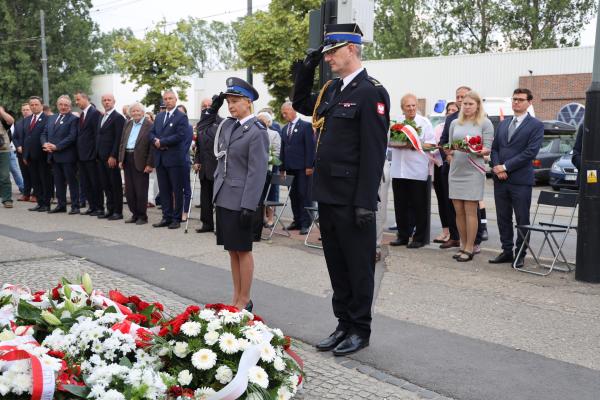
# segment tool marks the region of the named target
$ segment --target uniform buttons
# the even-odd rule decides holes
[[[346,171],[345,174],[348,175],[349,175],[349,171]]]

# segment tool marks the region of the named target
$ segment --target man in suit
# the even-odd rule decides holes
[[[282,163],[281,173],[289,174],[294,176],[294,180],[292,184],[290,195],[294,221],[288,227],[289,230],[300,229],[301,234],[307,234],[310,223],[310,218],[307,211],[304,207],[310,206],[311,200],[309,196],[310,178],[313,174],[313,170],[315,147],[315,143],[313,139],[313,129],[311,124],[300,119],[292,106],[292,102],[285,102],[281,108],[282,117],[288,122],[282,129],[282,142],[280,155]]]
[[[154,159],[156,167],[162,210],[162,220],[158,223],[153,224],[154,227],[167,227],[172,230],[180,227],[183,209],[183,191],[188,151],[185,147],[189,124],[187,115],[176,109],[177,97],[174,91],[168,90],[163,93],[163,98],[166,108],[165,112],[160,112],[156,117],[155,122],[150,132],[150,139],[154,146]]]
[[[217,114],[211,115],[209,110],[212,104],[212,100],[207,98],[202,101],[201,106],[202,111],[201,118],[196,127],[197,136],[195,157],[194,164],[194,170],[198,173],[201,187],[200,196],[201,220],[202,226],[195,231],[201,233],[214,231],[213,203],[212,202],[214,182],[214,176],[217,165],[217,160],[214,154],[214,144],[215,136],[218,126],[223,119]]]
[[[124,170],[125,175],[127,204],[133,216],[125,221],[127,223],[136,223],[136,225],[142,225],[147,223],[147,214],[149,175],[153,170],[154,166],[152,144],[149,138],[149,133],[152,127],[152,122],[145,115],[144,107],[139,103],[135,103],[129,107],[129,111],[132,118],[127,122],[124,128],[119,150],[119,167]]]
[[[48,161],[52,166],[52,170],[56,189],[57,205],[50,213],[61,213],[67,211],[66,190],[68,184],[71,200],[71,215],[80,213],[79,204],[79,185],[76,176],[77,151],[76,146],[78,117],[71,113],[71,100],[69,96],[63,95],[58,98],[57,103],[58,114],[48,117],[48,122],[41,138],[43,149],[48,155]]]
[[[22,196],[17,199],[17,201],[32,201],[35,196],[32,196],[32,186],[29,168],[23,161],[23,142],[25,135],[25,131],[24,120],[32,114],[31,110],[28,103],[23,103],[21,106],[21,111],[23,118],[19,120],[14,124],[13,143],[17,151],[17,156],[19,167],[21,171],[24,183]]]
[[[77,105],[81,110],[78,123],[78,133],[76,142],[79,164],[79,172],[83,187],[89,206],[84,214],[97,217],[104,214],[104,201],[100,184],[97,161],[97,136],[100,123],[101,115],[90,103],[89,96],[83,92],[76,92],[75,99]]]
[[[332,306],[339,323],[334,332],[315,346],[322,351],[333,350],[334,355],[348,355],[369,345],[376,250],[376,229],[375,212],[377,208],[378,190],[386,157],[387,135],[390,120],[389,113],[390,100],[386,89],[375,79],[369,76],[361,64],[362,42],[362,33],[356,24],[325,25],[324,46],[320,49],[310,52],[296,70],[293,106],[300,113],[310,115],[314,113],[313,124],[319,127],[313,186],[313,199],[318,201],[320,224],[324,252],[333,290]],[[311,92],[315,70],[324,54],[325,61],[339,77],[329,82],[321,90],[321,98]]]
[[[24,129],[24,135],[22,144],[23,150],[23,159],[30,170],[34,192],[37,197],[37,206],[29,209],[31,211],[46,212],[50,210],[51,190],[51,170],[47,160],[47,156],[42,149],[42,142],[41,138],[46,126],[48,118],[43,112],[42,99],[36,95],[29,98],[29,106],[33,114],[23,121]]]
[[[98,218],[106,218],[111,221],[123,219],[122,211],[123,209],[123,193],[120,169],[118,167],[118,161],[119,149],[125,118],[115,110],[115,97],[111,94],[106,94],[101,97],[102,104],[105,111],[104,115],[100,118],[97,137],[98,171],[102,188],[106,197],[106,213],[98,216]]]
[[[544,124],[526,111],[531,104],[533,96],[530,90],[525,88],[518,88],[513,92],[512,105],[514,116],[503,121],[499,125],[494,138],[491,155],[494,177],[494,194],[498,224],[502,246],[502,253],[493,259],[489,260],[490,263],[509,263],[514,261],[514,266],[518,268],[523,267],[524,263],[525,251],[516,261],[513,254],[514,238],[513,220],[512,216],[514,211],[517,225],[529,225],[529,215],[531,203],[532,189],[535,182],[532,162],[538,154],[544,135]],[[519,234],[516,241],[516,250],[520,247],[524,239]]]

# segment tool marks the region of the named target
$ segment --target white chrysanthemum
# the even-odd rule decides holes
[[[215,313],[213,310],[209,309],[203,309],[198,314],[200,319],[207,321],[211,321],[215,319],[216,317]]]
[[[221,316],[225,324],[236,324],[240,322],[241,320],[241,314],[239,313],[234,313],[227,310],[222,310],[219,312],[219,316]]]
[[[31,393],[32,389],[32,378],[31,374],[25,373],[17,373],[12,377],[11,381],[12,385],[12,389],[15,393],[19,395],[25,393]]]
[[[219,347],[224,353],[229,354],[233,354],[239,351],[239,344],[237,338],[231,333],[223,333],[219,339]]]
[[[287,400],[291,399],[292,395],[288,389],[287,387],[282,386],[278,389],[277,394],[277,400]]]
[[[286,365],[284,361],[281,357],[276,357],[273,362],[274,368],[278,371],[283,371],[286,367]]]
[[[266,342],[264,342],[260,347],[260,355],[261,359],[265,362],[271,362],[274,360],[276,355],[275,350],[271,344]]]
[[[180,385],[185,386],[189,385],[193,378],[193,376],[187,369],[185,370],[180,371],[177,377],[177,381],[178,381]]]
[[[188,353],[189,349],[188,343],[184,342],[176,342],[176,343],[173,349],[173,352],[177,357],[182,358],[186,357]]]
[[[238,344],[241,351],[244,351],[251,346],[251,344],[249,340],[243,338],[239,338],[241,339],[238,339]]]
[[[218,330],[222,328],[222,325],[220,320],[211,320],[207,325],[207,330],[210,331],[214,331]]]
[[[199,335],[201,331],[202,326],[200,323],[193,321],[188,321],[181,326],[181,330],[186,336],[191,337],[195,337]]]
[[[224,365],[223,365],[218,368],[217,368],[215,377],[220,383],[224,385],[228,383],[232,380],[233,376],[233,374],[232,370],[228,367]]]
[[[194,392],[194,398],[198,400],[205,400],[209,398],[211,396],[216,393],[215,390],[209,387],[201,387]]]
[[[100,399],[101,400],[125,400],[125,396],[121,393],[116,390],[112,389],[106,392]]]
[[[296,393],[298,388],[299,376],[295,374],[291,376],[290,376],[289,380],[292,390],[292,394],[294,394]]]
[[[194,367],[200,370],[207,370],[213,367],[216,363],[217,355],[212,350],[208,349],[201,349],[193,354],[191,358],[192,363]]]
[[[104,312],[104,310],[98,310],[94,311],[94,316],[95,318],[99,318],[103,316]]]
[[[52,357],[48,356],[44,356],[41,360],[42,364],[56,372],[60,371],[62,367],[62,360]]]
[[[211,346],[215,344],[219,339],[219,333],[213,330],[210,331],[209,331],[204,335],[204,339],[207,345]]]
[[[265,389],[267,388],[269,383],[269,379],[268,375],[264,369],[258,366],[250,367],[249,374],[249,381]]]
[[[279,329],[278,328],[275,328],[271,329],[272,333],[276,336],[280,338],[283,338],[284,336],[283,332]]]
[[[244,331],[244,335],[251,343],[256,344],[261,343],[262,339],[261,333],[257,330],[253,328],[249,328]]]

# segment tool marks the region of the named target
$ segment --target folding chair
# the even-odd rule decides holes
[[[308,206],[309,207],[304,207],[309,215],[311,219],[311,224],[306,235],[304,243],[307,247],[322,249],[322,245],[315,243],[309,242],[309,238],[312,231],[315,226],[320,230],[319,222],[319,218],[318,207]]]
[[[571,230],[577,230],[577,225],[572,224],[578,204],[578,197],[577,193],[568,193],[564,192],[556,193],[546,191],[542,191],[539,195],[535,212],[531,225],[516,225],[518,235],[523,238],[523,242],[518,251],[513,264],[513,268],[519,271],[544,276],[548,275],[555,269],[564,272],[570,272],[574,269],[575,264],[568,261],[562,251],[563,247],[568,235]],[[515,268],[516,262],[527,249],[531,250],[531,254],[538,267],[547,269],[547,272],[539,272],[534,270],[523,268]],[[532,232],[542,233],[544,238],[537,255],[530,242]],[[550,220],[536,222],[541,206],[553,208]],[[552,264],[546,264],[541,262],[541,254],[546,244],[547,244],[553,256]],[[570,215],[566,223],[557,221],[557,212],[559,208],[571,209]],[[557,267],[556,265],[559,258],[564,267]],[[557,235],[560,235],[557,241]]]
[[[276,218],[272,226],[268,235],[260,237],[264,240],[270,240],[275,233],[284,236],[291,237],[291,234],[281,220],[281,216],[287,207],[289,200],[291,186],[294,179],[294,175],[288,175],[284,176],[279,174],[273,174],[270,181],[269,188],[266,193],[269,193],[273,185],[278,185],[287,187],[287,194],[284,202],[278,201],[264,201],[264,207],[280,207],[279,212],[275,212]],[[274,231],[279,223],[283,229],[284,233]]]

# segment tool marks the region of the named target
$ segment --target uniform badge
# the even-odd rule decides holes
[[[173,125],[173,123],[170,123],[169,126],[172,127]]]
[[[62,125],[64,121],[62,119],[59,124],[61,124]]]
[[[385,104],[383,103],[377,103],[377,113],[380,115],[385,115]]]

